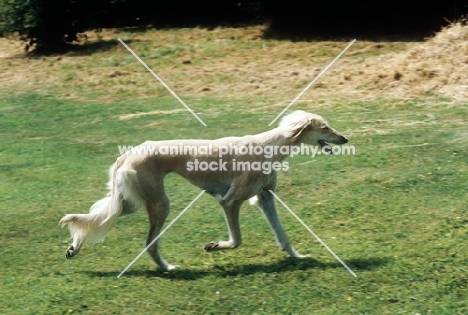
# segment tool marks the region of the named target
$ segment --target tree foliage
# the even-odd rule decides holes
[[[367,29],[385,24],[391,27],[400,26],[403,30],[408,25],[421,24],[421,21],[442,22],[444,18],[451,19],[466,12],[467,8],[463,4],[465,0],[455,0],[449,3],[431,7],[422,0],[417,0],[410,2],[400,0],[382,3],[369,0],[357,0],[353,1],[341,0],[318,1],[306,0],[147,0],[0,0],[0,36],[17,33],[26,38],[34,41],[40,46],[55,48],[75,39],[78,32],[94,28],[150,25],[159,26],[172,26],[219,25],[236,23],[262,19],[271,21],[273,25],[283,28],[291,28],[295,31],[303,31],[329,29],[341,25],[348,27],[359,25]]]
[[[192,26],[196,24],[219,23],[226,21],[236,21],[248,19],[247,11],[236,0],[200,0],[196,1],[184,0],[159,1],[153,0],[20,0],[0,0],[0,35],[5,35],[17,33],[24,37],[35,41],[38,45],[51,48],[59,46],[66,42],[75,39],[77,33],[92,28],[134,26],[151,24],[162,25],[181,25]]]
[[[92,1],[86,0],[81,1],[69,0],[0,0],[0,32],[5,35],[16,33],[30,40],[35,41],[38,45],[50,47],[56,47],[62,45],[65,41],[69,41],[73,39],[77,32],[83,30],[85,18],[84,12],[81,8],[89,4]]]

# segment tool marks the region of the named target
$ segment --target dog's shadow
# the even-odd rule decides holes
[[[211,270],[194,270],[178,268],[169,272],[158,270],[130,270],[125,272],[121,277],[154,277],[165,278],[175,280],[194,280],[211,276],[222,277],[231,277],[261,273],[273,273],[314,269],[324,270],[332,268],[344,268],[340,263],[336,262],[324,263],[311,258],[303,258],[299,259],[291,258],[285,258],[285,259],[267,264],[251,264],[235,266],[229,265],[215,265]],[[393,260],[385,257],[383,258],[374,258],[349,260],[345,263],[355,272],[362,270],[371,270],[385,265]],[[121,273],[114,271],[82,271],[92,277],[116,277]]]

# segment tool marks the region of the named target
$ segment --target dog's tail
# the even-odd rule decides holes
[[[135,180],[136,171],[127,169],[125,170],[120,169],[114,164],[110,170],[110,180],[108,185],[110,189],[109,194],[104,198],[98,201],[92,205],[88,214],[67,214],[59,221],[62,226],[68,225],[70,233],[73,238],[73,245],[78,251],[85,239],[93,244],[103,240],[105,236],[122,212],[125,204],[130,204],[135,208],[139,203],[135,197],[132,187],[136,186],[131,184]]]

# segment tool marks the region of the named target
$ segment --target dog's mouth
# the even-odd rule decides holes
[[[322,152],[326,153],[328,155],[333,155],[333,153],[332,146],[328,143],[323,140],[318,140],[318,142],[321,148]]]
[[[318,140],[318,143],[322,149],[323,148],[326,146],[330,146],[329,147],[331,146],[326,142],[323,140]]]

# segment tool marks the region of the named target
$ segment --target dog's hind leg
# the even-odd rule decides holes
[[[282,250],[286,251],[291,257],[305,257],[299,254],[292,246],[289,242],[278,216],[275,204],[274,197],[266,188],[256,196],[251,199],[251,204],[257,206],[261,210],[274,233],[278,244],[278,247]]]
[[[210,251],[226,249],[231,249],[239,247],[241,244],[242,240],[239,222],[239,218],[240,208],[243,202],[244,201],[230,201],[229,202],[219,201],[223,208],[226,221],[228,229],[229,237],[229,241],[216,241],[210,242],[205,244],[204,249],[206,251]]]
[[[170,211],[170,201],[164,190],[155,201],[148,201],[146,204],[146,208],[149,216],[150,226],[146,244],[148,245],[153,242],[155,238],[159,236],[162,227]],[[148,248],[148,252],[156,264],[163,270],[171,270],[176,268],[176,266],[168,264],[160,255],[158,247],[159,239]]]

